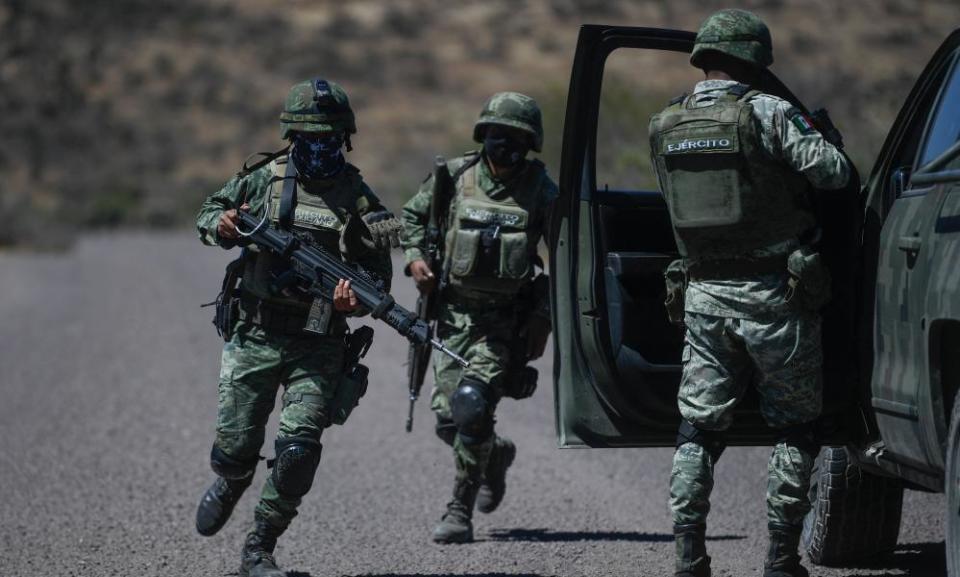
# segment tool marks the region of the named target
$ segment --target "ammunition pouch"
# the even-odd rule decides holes
[[[664,303],[669,321],[676,325],[683,325],[685,316],[685,292],[687,284],[687,272],[683,259],[678,259],[671,262],[665,270],[664,275],[666,294]]]
[[[247,254],[245,249],[238,258],[232,261],[226,266],[224,278],[221,286],[221,290],[213,302],[202,305],[200,307],[214,306],[214,316],[212,323],[221,337],[227,342],[231,340],[236,322],[239,320],[239,311],[240,297],[239,282],[242,276]]]
[[[822,261],[820,253],[810,246],[803,246],[791,253],[787,259],[787,269],[790,276],[787,290],[786,301],[790,302],[797,298],[801,306],[812,311],[818,311],[832,298],[830,273]]]
[[[372,343],[374,331],[368,326],[363,326],[344,336],[346,348],[344,364],[344,372],[329,407],[332,424],[343,425],[366,392],[368,384],[369,368],[360,363],[360,359],[364,356]]]

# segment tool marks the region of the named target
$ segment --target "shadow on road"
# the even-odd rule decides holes
[[[529,573],[452,573],[447,572],[435,574],[397,574],[393,573],[385,574],[360,574],[353,577],[545,577],[539,574]],[[304,573],[294,573],[287,573],[287,577],[309,577],[309,575]]]
[[[844,567],[851,569],[893,571],[884,573],[848,573],[844,577],[911,577],[942,577],[946,575],[945,556],[945,542],[938,543],[920,543],[899,545],[893,553],[881,556],[862,563],[848,565]]]
[[[655,542],[672,542],[675,537],[671,534],[649,533],[618,531],[553,531],[543,528],[535,529],[494,529],[489,532],[489,541],[555,542],[598,541]],[[708,540],[716,541],[744,539],[746,537],[739,535],[707,535]]]

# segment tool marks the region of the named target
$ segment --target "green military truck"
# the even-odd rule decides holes
[[[819,426],[824,444],[811,487],[813,508],[806,521],[803,543],[812,562],[836,566],[895,548],[904,489],[946,493],[946,549],[949,576],[960,577],[960,141],[960,29],[949,36],[924,69],[895,122],[865,185],[845,192],[813,192],[823,228],[822,248],[834,278],[834,299],[824,310],[824,415]],[[676,400],[683,335],[668,322],[664,308],[663,270],[677,255],[665,202],[657,190],[635,190],[604,184],[605,139],[597,130],[603,126],[601,94],[612,61],[628,53],[640,62],[663,57],[665,70],[684,67],[696,35],[685,31],[589,25],[581,29],[568,96],[551,262],[555,336],[554,372],[557,431],[560,447],[673,447],[679,419]],[[741,404],[727,439],[731,445],[770,445],[774,435],[763,423],[755,397]],[[760,88],[803,106],[771,73]],[[635,129],[645,139],[645,118]]]

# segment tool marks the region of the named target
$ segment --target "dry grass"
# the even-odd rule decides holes
[[[0,231],[0,243],[53,240],[64,224],[87,226],[188,226],[201,199],[235,171],[247,154],[280,146],[276,115],[289,84],[299,79],[321,74],[344,84],[358,113],[359,132],[351,158],[382,197],[395,207],[414,191],[436,153],[454,155],[470,147],[470,128],[482,102],[491,92],[507,89],[525,90],[543,103],[547,128],[546,161],[556,175],[564,100],[579,24],[601,22],[694,29],[720,2],[605,2],[597,0],[450,2],[431,0],[266,3],[254,0],[122,1],[6,0],[0,4],[0,94],[0,211],[19,216]],[[742,3],[765,18],[773,31],[777,60],[773,69],[810,104],[828,106],[865,172],[919,69],[960,19],[956,1],[861,0],[852,2],[756,0]],[[641,119],[667,96],[689,88],[690,68],[664,66],[657,58],[642,56],[616,69],[623,119]],[[645,133],[645,120],[634,130],[621,130],[616,137],[629,139]]]

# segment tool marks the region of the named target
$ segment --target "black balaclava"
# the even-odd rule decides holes
[[[295,132],[292,138],[292,149],[291,156],[298,173],[305,178],[313,180],[331,178],[339,173],[345,165],[345,160],[341,149],[344,143],[344,136],[341,132],[327,133]]]
[[[494,164],[498,166],[511,167],[516,166],[522,162],[529,150],[529,139],[522,137],[518,138],[511,135],[507,136],[499,134],[494,137],[489,134],[493,131],[488,130],[483,142],[483,150],[489,160]]]

